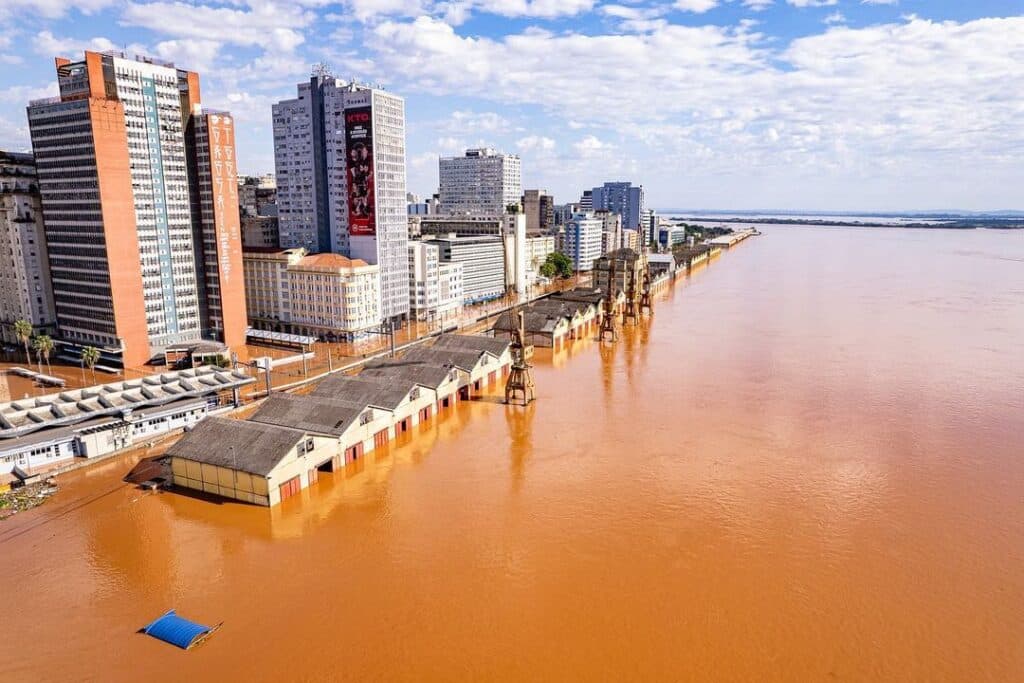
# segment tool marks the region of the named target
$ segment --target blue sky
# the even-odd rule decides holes
[[[233,111],[237,119],[240,168],[255,173],[274,170],[269,106],[290,95],[316,62],[325,62],[338,77],[378,83],[407,98],[409,190],[424,195],[436,189],[437,157],[484,144],[522,155],[524,186],[549,189],[560,203],[605,180],[627,179],[645,185],[649,205],[660,207],[817,210],[1024,209],[1024,0],[617,0],[349,0],[341,3],[322,0],[1,0],[0,5],[0,149],[28,147],[24,108],[29,99],[55,94],[53,56],[79,57],[84,49],[120,49],[158,56],[202,73],[204,104]]]

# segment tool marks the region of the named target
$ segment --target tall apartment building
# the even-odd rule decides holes
[[[593,192],[592,190],[584,190],[579,201],[578,211],[583,212],[591,211],[594,209]]]
[[[50,275],[42,215],[40,195],[37,184],[34,159],[30,154],[7,153],[0,151],[0,339],[9,344],[21,345],[14,332],[14,323],[19,320],[29,321],[36,333],[49,332],[55,321],[54,305],[50,285]]]
[[[240,214],[244,217],[249,216],[277,216],[277,210],[276,199],[277,195],[276,180],[273,174],[266,174],[261,176],[249,176],[239,177],[238,184]]]
[[[73,345],[92,345],[128,366],[140,366],[169,346],[211,338],[233,347],[244,343],[246,327],[233,122],[229,114],[201,110],[199,75],[150,58],[87,51],[83,60],[55,59],[60,97],[32,102],[27,111],[37,165],[59,338]]]
[[[502,153],[490,148],[467,149],[463,156],[439,159],[439,190],[441,211],[449,214],[500,215],[505,213],[508,206],[519,203],[522,196],[521,163],[519,156]]]
[[[553,230],[555,223],[553,196],[543,190],[526,190],[522,198],[523,210],[526,217],[526,227],[527,233],[532,235],[541,234],[548,234]]]
[[[411,240],[408,244],[409,256],[410,300],[410,313],[413,318],[420,321],[444,320],[459,315],[463,306],[463,263],[441,262],[439,248],[436,244]]]
[[[606,182],[603,186],[594,188],[591,197],[593,210],[607,210],[617,213],[622,216],[622,228],[630,230],[636,230],[641,228],[641,216],[644,211],[644,195],[642,186],[634,187],[630,182]]]
[[[496,299],[504,295],[506,286],[506,265],[504,239],[499,236],[479,236],[459,237],[452,235],[433,239],[426,243],[436,245],[439,249],[439,255],[441,263],[454,263],[463,265],[463,303],[470,304]]]
[[[247,250],[244,255],[244,270],[248,293],[247,304],[249,316],[254,328],[317,337],[330,341],[359,339],[365,335],[367,330],[378,327],[381,321],[379,308],[380,292],[379,266],[333,253],[309,254],[304,248]]]
[[[565,224],[564,241],[564,254],[573,261],[574,269],[578,272],[590,271],[593,267],[594,261],[602,255],[602,242],[604,223],[602,219],[589,212],[581,212],[576,214]]]
[[[569,203],[561,205],[554,205],[553,210],[554,227],[564,225],[567,221],[571,219],[573,215],[583,210],[579,203]]]
[[[301,247],[313,252],[333,252],[380,266],[381,315],[392,320],[408,316],[407,229],[404,99],[376,88],[336,80],[321,69],[297,88],[297,97],[273,105],[273,118],[280,241],[282,248]]]
[[[622,245],[623,235],[622,220],[620,215],[606,210],[594,211],[594,215],[602,221],[602,254],[619,249]]]

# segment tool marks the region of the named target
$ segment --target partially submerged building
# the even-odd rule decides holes
[[[308,485],[320,466],[334,465],[337,454],[337,438],[259,422],[217,418],[211,418],[198,425],[168,451],[174,485],[188,489],[266,506],[272,506],[296,494]]]
[[[235,407],[239,402],[239,389],[256,380],[243,371],[208,367],[165,373],[8,402],[0,404],[0,475],[9,474],[16,468],[25,474],[42,469],[49,470],[78,458],[93,458],[109,454],[176,430],[197,424],[209,415]]]
[[[410,348],[402,358],[369,362],[358,375],[335,374],[326,378],[308,395],[274,394],[246,421],[220,420],[193,430],[169,451],[175,485],[261,505],[272,506],[318,481],[320,473],[338,470],[437,414],[493,384],[510,372],[511,356],[508,341],[479,337],[444,335],[431,347]]]

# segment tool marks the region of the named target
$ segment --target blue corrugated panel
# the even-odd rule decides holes
[[[189,649],[198,637],[212,631],[213,628],[198,624],[177,616],[173,609],[144,627],[143,631],[147,634],[184,649]]]

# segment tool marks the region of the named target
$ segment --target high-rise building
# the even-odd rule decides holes
[[[657,212],[653,209],[648,208],[643,211],[641,215],[641,225],[640,230],[643,243],[649,245],[655,243],[657,239],[657,234],[659,223]]]
[[[565,225],[565,231],[563,237],[564,252],[573,262],[575,271],[590,271],[593,267],[594,261],[602,255],[602,242],[604,223],[602,219],[589,212],[581,212],[574,215]]]
[[[541,234],[549,234],[555,225],[553,197],[544,190],[525,190],[522,201],[523,209],[526,219],[526,227],[527,233],[532,235]]]
[[[560,226],[565,224],[575,214],[583,210],[579,203],[570,203],[566,204],[553,206],[553,212],[554,226]]]
[[[605,210],[594,211],[594,215],[602,221],[602,253],[606,253],[618,249],[622,246],[623,232],[621,215]]]
[[[463,308],[463,264],[454,262],[441,262],[438,245],[427,242],[412,241],[408,243],[409,257],[410,299],[411,314],[416,320],[423,321],[443,320],[458,315]]]
[[[306,83],[299,84],[296,98],[274,104],[273,117],[280,241],[283,248],[301,247],[313,252],[333,252],[380,266],[381,316],[394,320],[408,316],[407,224],[404,99],[376,88],[338,81],[321,69]]]
[[[506,264],[504,239],[499,236],[475,236],[459,237],[451,235],[446,237],[438,237],[426,243],[438,246],[440,262],[462,264],[463,270],[463,303],[470,304],[499,298],[505,293],[506,281]]]
[[[514,204],[518,205],[522,197],[521,162],[517,155],[505,154],[490,148],[467,149],[463,156],[439,159],[440,208],[444,213],[455,214],[498,215],[505,213],[508,206]]]
[[[249,176],[239,177],[238,188],[240,213],[242,217],[253,216],[277,216],[276,194],[277,196],[276,180],[273,174],[266,174],[262,176]]]
[[[641,229],[641,216],[644,211],[644,195],[642,186],[633,187],[630,182],[606,182],[603,186],[592,189],[592,206],[594,210],[607,210],[617,213],[622,216],[622,225],[624,229],[633,230]]]
[[[233,347],[244,343],[246,325],[238,215],[234,135],[231,115],[201,110],[199,75],[150,58],[87,51],[82,61],[55,59],[60,96],[30,103],[28,115],[39,180],[59,336],[64,343],[99,346],[105,356],[131,366],[142,365],[169,346],[213,337]]]
[[[50,277],[39,190],[37,184],[34,159],[31,154],[8,153],[0,151],[0,339],[7,343],[22,346],[14,330],[14,322],[24,320],[31,324],[35,334],[48,333],[55,322],[54,307],[50,283]]]
[[[578,211],[585,212],[592,211],[594,207],[593,196],[593,190],[586,190],[582,193],[578,207]]]

